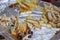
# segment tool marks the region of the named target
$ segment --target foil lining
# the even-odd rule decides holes
[[[41,29],[36,28],[36,29],[35,31],[32,27],[33,34],[32,38],[28,39],[31,40],[49,40],[55,35],[56,31],[59,31],[60,29],[52,28],[41,27],[43,28]],[[10,5],[16,3],[16,0],[0,0],[0,15],[4,14],[4,13],[8,16],[12,15],[17,16],[18,16],[19,19],[24,20],[27,18],[25,17],[29,15],[27,14],[21,15],[17,14],[17,11],[16,13],[15,9],[11,9],[7,7]],[[2,33],[0,30],[0,34],[4,36],[7,40],[15,40],[9,35],[10,34],[4,31],[5,29],[2,28]],[[33,11],[32,15],[31,13],[30,15],[34,18],[40,19],[39,18],[41,17],[42,13],[43,12]],[[49,4],[48,2],[48,4],[45,2],[41,1],[41,3],[40,1],[38,5],[42,6],[43,8],[44,4],[50,5]],[[36,13],[38,14],[33,14]],[[16,10],[17,10],[18,9],[16,9]],[[7,29],[7,28],[6,27],[6,29]]]
[[[12,4],[16,3],[16,0],[0,0],[0,13],[5,10],[5,8]]]

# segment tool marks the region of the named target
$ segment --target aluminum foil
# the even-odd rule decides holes
[[[16,3],[16,0],[0,0],[0,13],[5,10],[5,8],[12,4]]]
[[[7,17],[12,15],[16,16],[20,19],[24,21],[26,18],[26,16],[30,15],[34,18],[38,19],[38,21],[41,16],[43,12],[39,11],[33,10],[33,13],[31,14],[26,13],[21,15],[20,15],[17,13],[18,9],[16,8],[17,9],[12,8],[12,9],[8,7],[10,5],[16,3],[16,0],[0,0],[0,15],[5,14],[7,15]],[[60,30],[55,28],[50,28],[42,27],[42,29],[40,29],[36,28],[34,31],[33,27],[31,30],[33,31],[33,35],[31,39],[30,37],[29,40],[49,40],[55,35],[56,31]],[[6,29],[9,30],[6,28],[2,28],[1,27],[0,25],[0,28],[2,29],[0,29],[1,30],[0,33],[2,35],[7,39],[5,40],[14,40],[6,30]],[[37,4],[43,7],[44,5],[45,4],[49,5],[50,4],[42,1],[41,1]],[[5,31],[4,32],[4,30],[5,30]],[[24,40],[24,39],[23,38],[23,40]]]

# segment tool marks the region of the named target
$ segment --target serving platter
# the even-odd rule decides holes
[[[56,32],[60,30],[60,29],[56,28],[48,28],[43,26],[42,29],[37,28],[35,29],[32,28],[31,30],[33,31],[33,35],[32,38],[27,39],[29,40],[49,40],[54,36]],[[41,16],[42,16],[43,12],[40,11],[35,9],[35,10],[32,11],[32,14],[26,13],[22,14],[18,14],[17,10],[18,12],[18,8],[12,8],[6,7],[6,9],[5,7],[3,11],[1,11],[0,16],[3,14],[6,14],[7,17],[10,17],[12,15],[16,16],[20,19],[24,21],[26,20],[26,17],[30,15],[34,18],[38,19],[38,21]],[[15,40],[11,37],[10,33],[7,32],[6,29],[8,30],[10,28],[6,27],[8,28],[5,28],[1,26],[0,25],[1,30],[0,28],[1,31],[0,32],[1,36],[2,34],[5,38],[5,40]],[[40,1],[38,4],[38,5],[43,7],[45,3],[46,4],[49,5],[51,4],[46,2]],[[1,27],[2,27],[3,28],[1,28]],[[26,37],[27,37],[27,36],[26,35]],[[24,40],[24,39],[23,38],[23,40]]]

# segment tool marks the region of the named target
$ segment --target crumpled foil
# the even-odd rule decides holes
[[[50,28],[42,27],[42,29],[40,29],[36,28],[34,31],[33,27],[31,30],[33,31],[33,35],[32,38],[27,39],[30,40],[49,40],[55,35],[56,31],[59,31],[59,29],[55,28]],[[17,9],[11,9],[7,7],[10,5],[16,3],[16,0],[0,0],[0,15],[4,14],[4,13],[8,16],[12,15],[16,16],[20,19],[24,21],[26,19],[26,15],[27,17],[29,14],[25,14],[21,15],[17,14]],[[2,34],[6,39],[7,40],[14,40],[10,35],[10,34],[6,32],[8,31],[3,31],[8,28],[3,28],[1,28],[1,27],[0,25],[0,27],[1,29],[0,28],[0,30],[3,29],[2,30],[2,32],[0,31],[1,36]],[[33,10],[33,12],[34,13],[30,14],[34,19],[35,18],[39,19],[41,17],[42,13],[43,12]],[[38,5],[43,6],[45,5],[43,4],[45,4],[49,5],[50,4],[42,1],[41,0],[38,4]]]
[[[12,4],[16,3],[16,0],[0,0],[0,13],[5,10],[5,8]]]

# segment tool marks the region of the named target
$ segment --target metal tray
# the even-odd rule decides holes
[[[45,27],[44,26],[41,30],[37,28],[36,30],[33,30],[34,33],[32,38],[28,39],[31,40],[49,40],[55,35],[56,31],[59,31],[55,28],[51,28],[51,29]],[[28,14],[19,15],[17,12],[18,10],[18,8],[9,8],[7,5],[5,8],[4,6],[2,10],[1,8],[2,12],[1,10],[0,15],[4,14],[8,15],[6,16],[8,17],[12,15],[16,16],[20,19],[24,21],[26,18],[27,15],[28,17]],[[0,25],[1,30],[0,28],[0,34],[4,36],[6,38],[3,40],[15,40],[9,35],[11,34],[7,32],[8,29],[1,26]],[[41,17],[42,13],[43,12],[39,11],[33,10],[32,14],[30,14],[33,18],[37,18],[38,19]],[[49,3],[41,1],[37,4],[43,6],[44,6],[44,4],[50,5],[49,4]],[[6,31],[6,29],[7,29],[7,30]]]

